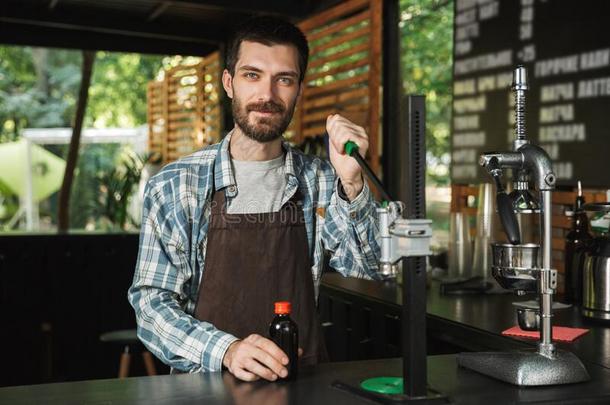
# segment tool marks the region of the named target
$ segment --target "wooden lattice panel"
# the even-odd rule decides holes
[[[197,120],[197,100],[201,85],[199,68],[199,64],[188,66],[177,66],[167,71],[165,76],[168,83],[168,106],[167,161],[171,161],[175,160],[181,156],[189,154],[196,148],[197,132],[198,125]]]
[[[220,102],[221,98],[221,92],[224,91],[221,86],[221,78],[222,66],[219,52],[215,52],[204,59],[202,67],[202,83],[200,101],[200,109],[202,116],[201,124],[202,140],[202,145],[207,145],[215,143],[221,139],[223,126],[223,116]]]
[[[294,131],[293,141],[298,144],[307,137],[315,137],[324,134],[326,119],[329,114],[339,113],[366,129],[370,139],[370,145],[367,159],[374,170],[378,173],[380,167],[379,154],[381,70],[382,0],[350,0],[300,23],[299,26],[309,40],[310,52],[308,68],[306,73],[303,94],[292,124]]]
[[[148,82],[147,93],[147,117],[149,132],[148,147],[149,151],[152,155],[152,160],[159,163],[167,153],[165,152],[167,135],[166,130],[167,114],[167,99],[165,95],[167,91],[165,86],[165,82],[157,81]]]
[[[163,81],[149,83],[149,144],[153,152],[161,151],[162,163],[169,163],[202,147],[216,142],[220,139],[222,118],[220,107],[220,70],[219,53],[215,52],[195,64],[187,65],[180,65],[167,70]]]

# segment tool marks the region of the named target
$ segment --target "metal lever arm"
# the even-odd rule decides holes
[[[484,161],[485,163],[485,167],[496,183],[496,199],[497,207],[501,222],[508,239],[511,244],[521,244],[521,238],[517,218],[513,209],[511,200],[504,188],[501,181],[502,171],[499,163],[499,159],[495,156],[493,156],[489,159]]]
[[[375,186],[381,194],[383,199],[388,202],[393,201],[389,194],[385,189],[383,185],[379,179],[368,165],[361,155],[358,152],[358,145],[351,141],[345,143],[344,147],[346,154],[354,158],[358,163],[368,179],[370,179]]]

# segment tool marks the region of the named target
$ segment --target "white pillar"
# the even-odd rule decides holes
[[[24,137],[25,139],[26,154],[25,171],[25,195],[22,201],[25,210],[26,224],[26,230],[31,231],[38,228],[39,219],[38,212],[38,206],[36,201],[34,201],[34,195],[33,174],[32,165],[33,161],[31,144],[30,140]]]

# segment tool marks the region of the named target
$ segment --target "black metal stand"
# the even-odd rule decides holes
[[[426,307],[426,257],[421,257],[403,258],[403,302],[402,313],[403,367],[404,393],[410,397],[419,397],[426,396],[427,392]],[[404,121],[403,127],[407,130],[407,156],[409,164],[407,168],[406,184],[409,194],[405,209],[405,218],[410,219],[424,219],[426,215],[425,194],[425,171],[426,167],[425,144],[425,96],[406,96],[403,105],[407,110],[402,112]]]
[[[449,402],[447,398],[427,386],[426,300],[426,257],[403,258],[403,291],[402,324],[403,375],[404,397],[401,402],[414,402],[432,404]],[[409,194],[406,201],[405,218],[410,219],[426,219],[425,184],[426,162],[425,131],[425,96],[417,95],[409,95],[404,98],[403,106],[407,109],[402,114],[407,135],[407,158],[409,163],[407,172],[406,183]]]
[[[332,386],[379,403],[387,404],[402,403],[433,404],[445,404],[450,403],[449,399],[427,386],[427,353],[426,330],[426,261],[425,257],[402,258],[403,279],[402,332],[403,369],[403,394],[384,394],[365,390],[354,384],[350,384],[340,381],[333,382]]]
[[[339,381],[332,383],[333,387],[344,390],[380,403],[401,403],[444,404],[449,402],[448,398],[428,387],[427,382],[426,302],[426,256],[402,258],[403,286],[402,327],[403,376],[403,394],[386,394],[365,390],[356,385]],[[406,145],[400,145],[408,152],[403,155],[409,163],[406,172],[396,175],[406,175],[403,179],[409,192],[403,216],[407,219],[426,219],[425,192],[425,174],[426,166],[425,143],[425,96],[406,96],[402,105],[407,110],[402,112],[403,120],[402,130],[406,132]],[[366,167],[366,163],[359,159],[361,166]],[[376,185],[383,189],[381,183],[377,182]]]
[[[402,338],[404,394],[410,397],[421,397],[427,395],[427,357],[426,326],[426,265],[424,257],[414,257],[412,258],[403,258],[403,294],[402,317]]]

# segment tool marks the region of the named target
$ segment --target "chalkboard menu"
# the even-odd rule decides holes
[[[514,98],[510,90],[513,69],[520,64],[527,68],[530,89],[526,94],[526,119],[527,137],[530,141],[543,147],[551,157],[559,184],[572,185],[581,179],[585,187],[606,187],[610,185],[610,0],[455,0],[452,134],[451,139],[452,149],[451,178],[454,183],[474,183],[491,180],[478,164],[478,157],[482,152],[511,150],[514,136]]]

